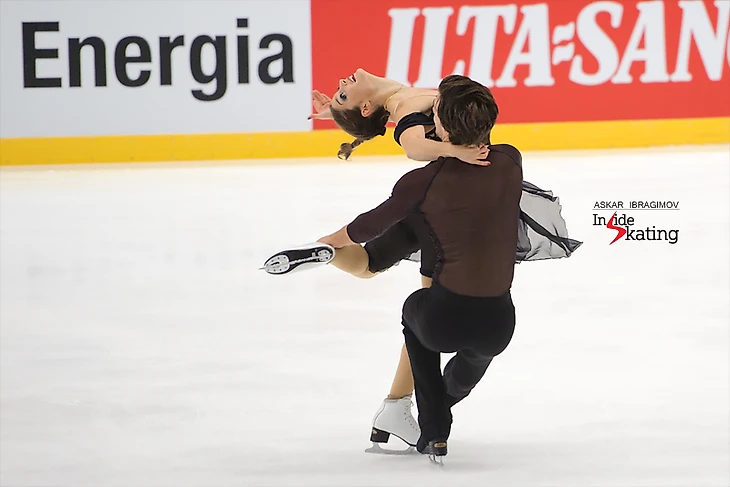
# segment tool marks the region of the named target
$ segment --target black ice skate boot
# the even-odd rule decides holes
[[[265,270],[268,274],[279,275],[286,274],[296,270],[301,270],[325,265],[331,261],[335,255],[335,249],[329,245],[317,242],[304,245],[283,250],[275,254],[266,261],[264,265],[260,270]]]

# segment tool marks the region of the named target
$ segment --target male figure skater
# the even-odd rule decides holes
[[[515,266],[522,187],[521,154],[512,145],[490,145],[489,166],[466,165],[453,158],[441,158],[406,174],[395,184],[391,197],[374,209],[361,215],[340,230],[319,241],[336,249],[371,241],[407,218],[420,246],[422,263],[432,263],[432,286],[414,292],[404,303],[402,318],[406,345],[413,373],[421,434],[417,444],[418,451],[436,457],[446,455],[452,419],[450,408],[469,394],[483,376],[490,362],[508,346],[514,332],[515,312],[510,293]],[[444,79],[439,87],[439,96],[435,105],[434,122],[439,139],[458,145],[489,144],[490,134],[498,114],[497,104],[488,88],[464,76],[453,75]],[[456,353],[441,376],[440,353]]]

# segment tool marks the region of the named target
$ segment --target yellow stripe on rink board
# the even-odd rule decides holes
[[[5,166],[85,163],[129,162],[150,162],[327,157],[335,157],[340,144],[353,140],[341,130],[319,130],[306,132],[223,134],[69,137],[47,138],[0,138],[0,165]],[[492,138],[493,143],[509,143],[525,151],[624,148],[652,147],[659,146],[730,143],[730,117],[696,119],[580,122],[496,125]],[[384,137],[379,137],[358,147],[354,155],[383,155],[402,154],[402,150],[394,143],[391,128]]]
[[[656,120],[578,122],[531,124],[515,124],[497,125],[493,131],[492,142],[497,143],[503,141],[511,143],[523,151],[593,149],[636,148],[683,145],[696,145],[730,143],[730,117],[711,118]]]

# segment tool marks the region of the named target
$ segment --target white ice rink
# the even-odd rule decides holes
[[[454,423],[443,470],[420,456],[403,457],[368,455],[370,421],[390,385],[402,342],[400,311],[403,300],[419,286],[418,264],[406,262],[374,280],[359,281],[330,267],[287,276],[272,276],[256,270],[269,255],[283,247],[311,241],[337,229],[384,199],[399,176],[416,165],[404,158],[273,162],[8,169],[0,170],[0,485],[5,486],[379,486],[728,486],[730,482],[730,147],[719,147],[524,156],[524,178],[559,195],[571,237],[586,242],[570,259],[519,264],[513,287],[518,322],[514,339],[469,398],[454,408]],[[679,200],[681,211],[631,212],[640,225],[680,229],[678,243],[620,241],[609,247],[614,232],[592,224],[595,200]]]

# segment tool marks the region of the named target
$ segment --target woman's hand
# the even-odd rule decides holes
[[[313,90],[312,95],[312,103],[314,111],[308,118],[308,120],[315,119],[323,120],[332,119],[330,108],[331,100],[328,96],[323,94],[316,90]]]
[[[452,156],[457,158],[464,162],[474,165],[484,166],[488,166],[492,163],[486,160],[489,153],[489,149],[487,145],[482,144],[478,146],[453,146],[452,152]]]

